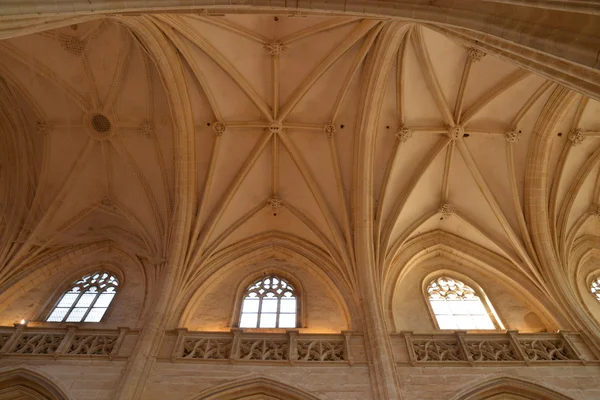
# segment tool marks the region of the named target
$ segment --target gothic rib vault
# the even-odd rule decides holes
[[[448,31],[434,25],[363,17],[313,15],[306,17],[244,13],[215,16],[167,13],[101,18],[0,41],[0,153],[3,157],[0,172],[0,299],[5,307],[21,288],[36,284],[45,265],[65,254],[83,254],[97,248],[111,249],[102,260],[137,270],[146,292],[137,321],[129,322],[142,329],[141,357],[131,359],[126,375],[135,383],[119,392],[120,398],[134,398],[150,364],[146,357],[162,338],[158,331],[180,327],[202,330],[228,330],[228,325],[191,320],[201,286],[238,258],[289,252],[318,265],[323,281],[343,306],[341,327],[309,326],[307,332],[350,329],[367,333],[377,349],[372,354],[379,398],[394,398],[398,384],[389,374],[394,368],[384,355],[384,336],[399,329],[392,310],[395,287],[415,264],[433,255],[470,259],[498,279],[521,290],[524,298],[540,310],[547,327],[581,331],[594,349],[600,352],[598,306],[586,298],[581,276],[592,273],[597,262],[600,225],[600,103],[477,47],[468,47]],[[0,322],[12,325],[10,313]]]

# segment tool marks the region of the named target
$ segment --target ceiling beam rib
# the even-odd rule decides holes
[[[319,207],[332,234],[344,261],[346,265],[351,267],[354,265],[350,261],[347,252],[347,245],[339,227],[336,222],[335,218],[328,205],[325,198],[310,171],[300,152],[291,140],[286,132],[282,130],[279,134],[280,139],[302,175]]]
[[[572,228],[570,229],[565,243],[565,247],[564,256],[562,257],[562,261],[564,266],[569,266],[568,260],[569,256],[578,232],[589,218],[595,217],[596,212],[590,208],[586,209],[583,213],[576,221]]]
[[[131,63],[133,44],[133,39],[129,30],[128,32],[125,46],[119,54],[116,67],[115,74],[112,81],[105,101],[101,109],[105,112],[109,111],[109,107],[113,106],[119,92],[123,85]]]
[[[359,19],[356,18],[338,17],[336,18],[329,19],[323,22],[306,28],[296,32],[290,34],[279,40],[283,45],[288,45],[293,42],[327,30],[333,29],[350,23],[355,22]]]
[[[336,186],[338,194],[338,200],[342,208],[343,216],[343,227],[349,254],[354,255],[354,246],[351,226],[349,204],[346,197],[344,184],[342,176],[342,171],[335,139],[335,135],[328,136],[328,141],[334,173],[336,181]],[[353,264],[354,269],[354,257],[351,257]]]
[[[448,129],[447,127],[431,127],[417,126],[415,127],[411,127],[411,130],[416,134],[422,133],[423,134],[442,134],[447,135]]]
[[[397,253],[401,247],[405,244],[412,234],[422,225],[428,220],[438,214],[438,209],[433,209],[435,210],[430,210],[422,215],[409,226],[389,247],[389,251],[385,255],[382,271],[381,281],[385,282],[390,269],[393,263]]]
[[[196,207],[197,209],[194,225],[191,236],[189,239],[190,243],[188,252],[185,258],[185,265],[189,265],[189,260],[192,254],[192,250],[194,249],[199,237],[202,226],[201,221],[206,207],[205,207],[209,198],[215,173],[222,136],[220,135],[215,135],[210,161],[209,168],[206,174],[205,182],[200,202]]]
[[[287,103],[282,108],[281,113],[276,120],[280,122],[287,118],[296,105],[320,77],[344,54],[362,38],[374,27],[379,23],[379,21],[363,20],[353,29],[351,33],[334,48],[305,79],[299,87],[291,94]]]
[[[505,132],[504,131],[494,130],[473,129],[465,129],[465,134],[470,135],[489,136],[487,137],[496,136],[504,136]]]
[[[101,141],[101,149],[102,155],[104,162],[105,168],[106,190],[109,198],[114,198],[112,186],[112,169],[110,151],[109,145],[107,141]]]
[[[449,144],[451,140],[447,137],[443,137],[436,143],[422,160],[415,170],[415,172],[404,190],[401,190],[393,203],[393,207],[390,213],[390,217],[387,218],[383,227],[381,236],[383,239],[379,251],[380,253],[380,261],[387,252],[389,243],[394,227],[405,204],[408,198],[415,188],[424,174],[434,161]]]
[[[514,156],[514,144],[506,141],[506,148],[508,172],[509,179],[513,203],[519,226],[523,240],[532,260],[538,269],[541,269],[541,265],[538,258],[532,242],[530,233],[526,222],[522,205],[519,194]]]
[[[169,38],[174,45],[179,51],[183,59],[187,63],[206,97],[208,102],[217,121],[221,121],[222,119],[218,104],[215,97],[210,88],[201,68],[199,67],[192,54],[187,44],[177,35],[171,35]]]
[[[568,188],[558,215],[557,224],[558,239],[560,244],[559,249],[563,260],[568,258],[566,246],[566,237],[568,218],[571,213],[574,202],[581,188],[593,170],[600,161],[600,147],[599,145],[589,157],[578,171]]]
[[[269,38],[249,29],[246,28],[238,24],[232,22],[222,17],[207,17],[196,15],[191,15],[183,17],[185,18],[193,19],[216,26],[222,28],[251,40],[260,44],[265,45],[271,42]]]
[[[82,64],[89,86],[91,102],[91,107],[95,110],[101,110],[101,101],[97,85],[96,84],[95,79],[90,66],[89,60],[85,54],[81,56],[81,60]]]
[[[520,123],[527,113],[531,108],[537,101],[547,90],[555,85],[555,83],[549,80],[546,80],[527,101],[519,111],[508,128],[516,129]]]
[[[68,229],[93,211],[98,208],[98,204],[87,208],[80,211],[54,230],[50,236],[46,238],[46,240],[41,243],[35,243],[35,248],[25,256],[25,257],[19,264],[19,266],[24,266],[31,265],[35,258],[48,249],[53,242]],[[18,273],[20,268],[13,271],[9,270],[6,272],[12,276]]]
[[[599,170],[594,190],[594,192],[592,200],[593,204],[599,205],[600,207],[600,172]]]
[[[272,94],[273,98],[272,103],[273,115],[273,119],[277,120],[280,104],[279,105],[280,99],[280,58],[279,54],[275,53],[271,55],[271,61],[272,83]]]
[[[421,25],[411,31],[411,39],[419,65],[427,83],[427,86],[435,101],[442,116],[444,123],[449,126],[454,126],[455,124],[449,105],[448,105],[438,80],[435,74],[423,37]]]
[[[507,259],[520,271],[526,276],[535,284],[539,287],[538,283],[536,281],[535,276],[532,275],[531,271],[526,268],[523,268],[522,263],[520,263],[518,258],[515,258],[515,253],[511,251],[511,249],[507,248],[501,243],[493,239],[491,235],[481,226],[480,226],[473,220],[472,220],[458,210],[455,210],[455,215],[452,215],[462,220],[467,224],[471,226],[477,233],[497,246],[504,254],[500,255]]]
[[[529,71],[522,69],[517,70],[496,85],[488,90],[467,109],[462,116],[461,120],[461,124],[464,125],[468,124],[473,117],[490,102],[499,96],[507,90],[531,74]]]
[[[323,124],[316,124],[302,123],[290,122],[292,123],[287,123],[283,124],[283,128],[286,129],[295,129],[299,130],[316,131],[323,132],[324,126]]]
[[[457,125],[461,123],[461,116],[464,103],[464,96],[470,74],[471,68],[473,64],[473,58],[468,50],[467,52],[467,56],[464,67],[455,103],[454,115],[454,119]]]
[[[550,228],[554,241],[554,246],[558,255],[560,251],[558,242],[559,236],[558,219],[557,211],[560,207],[558,196],[558,190],[563,176],[564,170],[568,156],[573,147],[573,143],[567,139],[559,157],[553,179],[549,199],[549,210],[548,215],[550,219]],[[583,96],[582,95],[578,104],[571,124],[571,128],[569,133],[576,129],[579,124],[582,115],[588,101],[588,97]]]
[[[509,241],[516,252],[521,259],[527,266],[536,278],[538,283],[543,281],[539,272],[529,256],[523,245],[511,227],[507,219],[493,194],[489,188],[465,142],[461,140],[458,145],[461,155],[479,188],[506,234]]]
[[[160,236],[165,237],[166,232],[164,224],[165,221],[161,218],[161,214],[153,191],[151,186],[144,175],[141,168],[137,164],[135,160],[127,149],[120,136],[115,138],[117,139],[111,140],[111,144],[119,155],[125,160],[132,170],[140,183],[147,197],[154,215],[154,220]]]
[[[187,264],[191,269],[197,264],[212,233],[235,194],[254,165],[262,153],[265,147],[270,140],[273,133],[267,129],[253,149],[238,172],[228,188],[219,201],[216,208],[211,214],[200,234],[198,242],[194,250],[194,254],[191,259],[191,263]]]
[[[171,176],[168,172],[165,163],[165,158],[161,150],[161,146],[158,140],[157,130],[153,128],[151,135],[154,151],[160,171],[163,184],[167,212],[169,216],[174,210],[171,188],[174,186],[171,183]],[[156,108],[154,84],[155,80],[153,66],[149,56],[142,51],[142,59],[146,78],[145,81],[147,93],[148,106],[146,116],[146,121],[150,122],[154,128],[156,125],[155,119],[157,114]],[[168,240],[165,236],[165,244]],[[172,124],[173,129],[175,129],[174,125]]]
[[[32,69],[41,77],[46,79],[51,84],[63,90],[68,96],[83,112],[87,112],[91,108],[91,104],[80,94],[65,81],[37,60],[23,55],[19,52],[11,45],[5,41],[0,41],[0,54],[4,54],[12,58],[26,67]]]
[[[379,195],[377,199],[377,206],[374,217],[374,226],[375,260],[376,264],[380,266],[380,246],[383,208],[389,185],[389,181],[391,173],[395,168],[398,157],[401,144],[400,140],[395,140],[390,158],[385,168]],[[397,51],[396,76],[396,103],[398,122],[398,130],[404,126],[405,119],[404,116],[404,94],[403,85],[406,50],[407,43],[410,39],[411,29],[408,29],[404,34]]]
[[[358,54],[348,72],[341,89],[337,96],[336,101],[332,110],[332,115],[330,121],[333,125],[334,124],[343,103],[345,99],[351,83],[362,63],[372,46],[377,36],[382,29],[382,24],[370,31],[366,37],[364,42],[361,47]]]
[[[385,204],[386,197],[389,187],[391,172],[395,170],[397,162],[399,158],[399,151],[402,145],[402,142],[396,138],[394,141],[392,152],[390,158],[386,164],[386,168],[385,168],[381,186],[377,200],[377,207],[375,211],[374,221],[375,225],[374,234],[375,252],[376,262],[379,262],[381,239],[383,220],[383,208]]]
[[[153,17],[161,24],[161,22],[166,24],[173,28],[189,40],[212,59],[216,64],[220,66],[223,71],[229,75],[248,97],[258,108],[269,121],[272,121],[271,110],[266,102],[255,90],[250,84],[241,74],[230,61],[207,40],[194,30],[187,24],[183,22],[177,17],[169,15],[157,15]],[[175,35],[168,29],[161,29],[170,39]]]
[[[57,194],[54,198],[41,218],[27,238],[24,243],[14,257],[8,262],[8,268],[11,269],[19,259],[27,254],[33,244],[33,240],[36,240],[40,230],[52,221],[61,205],[65,196],[72,191],[72,186],[81,173],[86,162],[89,161],[91,152],[94,146],[94,140],[89,138],[84,147],[70,169]]]
[[[123,204],[115,200],[114,206],[118,213],[112,213],[117,217],[121,218],[124,217],[133,227],[137,227],[138,231],[138,234],[141,234],[141,238],[144,242],[147,250],[155,256],[158,249],[154,244],[149,231],[148,231],[139,218],[135,216],[135,214]],[[106,213],[112,210],[104,206],[98,209]],[[158,256],[162,257],[163,253]]]
[[[342,255],[339,251],[337,247],[318,226],[310,217],[288,202],[284,205],[289,211],[311,231],[322,241],[328,254],[329,254],[341,275],[346,279],[351,288],[355,283],[353,274],[348,274],[348,271],[343,269],[346,264]]]
[[[404,101],[404,89],[403,81],[404,83],[405,66],[406,48],[411,35],[412,29],[410,29],[406,32],[405,36],[401,42],[397,53],[396,74],[396,102],[398,122],[398,126],[400,127],[404,126],[405,122],[405,117],[404,112],[405,108]]]
[[[279,149],[278,136],[273,134],[272,141],[272,164],[271,168],[272,178],[272,196],[278,196],[279,190]]]
[[[452,162],[456,142],[453,140],[447,148],[447,150],[444,168],[442,188],[442,203],[447,203],[448,201],[450,186],[450,178]]]
[[[210,259],[218,249],[221,244],[232,234],[240,227],[251,218],[266,207],[266,202],[262,202],[247,212],[230,226],[214,240],[214,241],[207,245],[206,250],[202,255],[199,262],[199,265],[205,265],[206,261]],[[194,270],[189,270],[188,272],[190,276],[186,277],[186,281],[190,279],[193,274]]]
[[[229,122],[224,122],[225,125],[227,129],[248,129],[265,128],[269,128],[270,124],[268,122],[256,121],[233,121]]]

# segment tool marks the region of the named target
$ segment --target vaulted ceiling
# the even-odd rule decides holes
[[[321,16],[299,17],[234,14],[220,16],[160,14],[145,18],[174,46],[184,77],[194,129],[195,182],[182,182],[175,171],[182,167],[177,154],[179,115],[157,65],[166,61],[153,55],[121,19],[100,19],[0,42],[0,76],[2,80],[2,112],[6,114],[0,148],[5,162],[0,172],[2,214],[0,249],[3,279],[8,279],[52,249],[110,240],[151,265],[159,265],[168,257],[178,185],[187,185],[195,191],[196,201],[185,258],[187,277],[197,274],[211,258],[235,244],[273,231],[306,241],[328,255],[339,276],[351,286],[356,279],[354,197],[359,109],[365,64],[376,47],[385,23],[379,19]],[[394,259],[408,241],[433,231],[444,231],[474,243],[508,260],[516,272],[540,288],[544,286],[524,206],[524,183],[533,128],[556,84],[491,54],[467,46],[429,25],[407,24],[380,105],[373,166],[374,235],[373,239],[379,276],[384,280]],[[599,236],[600,170],[600,104],[578,94],[556,126],[549,163],[551,187],[549,210],[556,251],[566,263],[571,244],[582,235]]]

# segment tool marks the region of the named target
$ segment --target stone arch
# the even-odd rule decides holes
[[[63,292],[77,279],[100,268],[108,269],[118,277],[122,289],[121,294],[128,293],[125,297],[139,299],[139,307],[130,316],[128,324],[137,324],[141,322],[149,310],[148,294],[153,291],[154,285],[141,262],[110,242],[108,241],[89,245],[82,245],[67,249],[59,249],[50,253],[36,262],[26,267],[23,272],[0,286],[0,315],[6,323],[22,319],[31,320],[43,320],[47,315]],[[17,302],[22,296],[32,292],[23,293],[21,287],[38,288],[35,300],[35,306],[11,320],[9,306]],[[132,291],[129,283],[141,286]]]
[[[255,397],[257,396],[265,396],[268,400],[320,400],[319,398],[305,391],[268,378],[260,377],[241,380],[237,380],[205,390],[201,394],[191,398],[190,400],[224,400],[261,399],[265,397]]]
[[[204,291],[202,288],[206,288],[212,285],[215,278],[221,275],[219,271],[236,267],[241,271],[247,266],[254,262],[265,263],[264,270],[279,270],[276,266],[270,265],[266,260],[273,255],[288,259],[304,269],[311,274],[319,276],[343,311],[348,327],[360,326],[359,316],[356,312],[358,304],[351,286],[326,253],[315,246],[301,239],[279,232],[270,232],[256,236],[235,244],[217,253],[214,259],[206,267],[203,274],[191,285],[189,290],[183,293],[178,303],[177,311],[173,313],[170,325],[185,326]],[[307,289],[306,284],[301,282],[296,273],[288,270],[284,272],[287,277],[292,277],[296,283],[300,282],[303,289]],[[253,275],[242,277],[238,284],[238,289],[244,285]],[[235,307],[233,303],[230,308],[234,312]],[[233,319],[233,313],[229,319]]]
[[[69,398],[65,391],[47,377],[36,371],[21,367],[0,372],[0,399],[12,399],[16,398],[26,400],[68,400]]]
[[[469,385],[469,388],[458,393],[450,400],[484,400],[501,399],[495,396],[505,395],[510,396],[519,396],[515,399],[546,400],[573,400],[570,398],[560,393],[531,382],[511,377],[499,377],[473,385]]]
[[[510,261],[470,241],[443,231],[432,231],[416,237],[408,241],[391,263],[386,275],[382,282],[382,294],[386,320],[391,328],[395,325],[395,318],[392,307],[393,301],[399,287],[403,284],[404,279],[409,273],[434,257],[439,256],[452,262],[457,262],[462,265],[475,268],[488,276],[492,276],[507,287],[517,287],[522,288],[521,295],[537,311],[541,313],[549,328],[556,329],[560,326],[568,326],[567,321],[559,309],[553,305],[550,299],[546,296],[530,281],[512,267]],[[467,274],[453,268],[441,266],[442,270],[447,269],[452,270],[454,274],[459,273],[464,278]],[[505,322],[504,313],[495,306],[501,320]]]

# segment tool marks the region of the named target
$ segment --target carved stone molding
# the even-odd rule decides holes
[[[192,360],[228,360],[262,362],[311,363],[347,363],[351,362],[349,342],[352,336],[350,332],[340,335],[300,335],[297,330],[290,330],[285,334],[281,334],[246,332],[236,328],[231,333],[189,332],[185,329],[178,330],[178,335],[171,359],[175,361]]]
[[[413,133],[412,129],[409,128],[405,126],[402,126],[398,132],[396,133],[396,137],[397,137],[399,141],[403,143],[407,141],[412,137]]]
[[[403,333],[404,339],[407,346],[409,362],[414,365],[421,363],[491,363],[521,363],[525,364],[565,362],[579,364],[589,362],[599,362],[599,360],[584,360],[580,354],[589,354],[586,349],[578,350],[573,343],[583,343],[578,340],[571,340],[578,335],[574,333],[551,333],[519,334],[515,331],[509,331],[505,333],[467,333],[463,331],[458,331],[453,334],[442,334],[424,335],[407,332]]]
[[[217,121],[212,124],[213,131],[214,131],[216,136],[220,136],[224,133],[226,129],[226,125],[223,122]]]
[[[482,60],[482,59],[486,54],[485,52],[479,49],[472,47],[470,47],[468,53],[469,57],[473,62],[477,62]]]
[[[274,215],[283,207],[283,203],[281,199],[277,196],[272,196],[267,199],[267,204],[270,208]]]
[[[336,131],[336,130],[335,126],[331,124],[328,124],[324,126],[324,131],[329,138],[331,138],[335,135]]]
[[[585,137],[585,135],[581,129],[577,129],[575,130],[569,134],[569,139],[572,143],[573,146],[576,146],[580,144],[584,141]]]
[[[128,329],[123,327],[118,330],[105,331],[78,330],[77,326],[68,326],[64,328],[53,329],[41,328],[28,328],[24,325],[16,325],[15,329],[0,330],[0,356],[53,356],[53,358],[71,356],[89,356],[94,357],[103,356],[112,359],[117,355]]]
[[[448,127],[447,136],[452,140],[457,140],[463,137],[465,132],[464,131],[464,127],[459,125],[455,125],[457,126]]]
[[[282,54],[283,50],[285,49],[284,45],[280,42],[278,41],[274,41],[264,46],[268,53],[269,54],[274,56],[278,56]]]
[[[455,211],[455,207],[451,204],[447,203],[445,203],[441,205],[441,206],[438,210],[439,214],[440,212],[441,218],[442,220],[446,220],[450,218],[454,215]]]
[[[520,140],[521,132],[522,131],[515,129],[517,128],[513,128],[506,131],[504,135],[507,141],[507,142],[512,144],[516,143]]]

